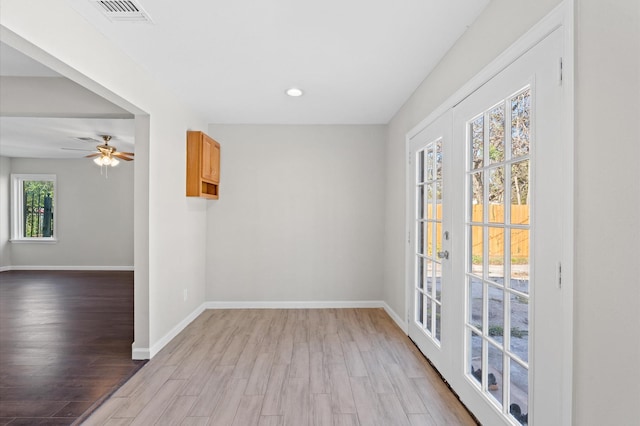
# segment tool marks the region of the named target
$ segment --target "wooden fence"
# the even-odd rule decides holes
[[[500,224],[504,224],[504,205],[489,205],[488,214],[489,230],[488,234],[489,240],[489,261],[493,264],[502,264],[502,260],[504,255],[504,243],[505,239],[504,228],[494,227],[490,227],[491,223]],[[520,229],[511,229],[511,257],[514,262],[524,261],[528,260],[530,247],[529,240],[529,231]],[[471,233],[472,254],[474,263],[479,262],[483,256],[482,250],[483,244],[483,226],[472,226]],[[511,224],[525,225],[529,224],[530,214],[528,205],[510,205]],[[474,205],[472,211],[472,222],[483,222],[483,205]],[[436,250],[441,250],[441,226],[437,223],[436,232]],[[436,208],[437,217],[441,217],[441,205],[437,205]],[[428,252],[432,252],[431,242],[428,243]]]
[[[489,261],[492,263],[501,263],[504,253],[504,245],[505,237],[503,228],[490,227],[488,232],[489,244]],[[511,258],[518,259],[527,259],[529,256],[529,231],[520,229],[511,229]],[[511,224],[524,225],[529,224],[530,216],[528,205],[510,205]],[[472,255],[475,259],[483,257],[482,248],[483,226],[472,226],[471,236],[472,240]],[[499,224],[504,224],[504,205],[489,205],[487,222]],[[474,205],[472,212],[472,222],[483,222],[483,205]]]

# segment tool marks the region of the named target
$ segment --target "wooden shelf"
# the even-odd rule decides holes
[[[220,144],[203,132],[199,131],[187,131],[187,153],[186,176],[186,195],[189,197],[199,197],[209,199],[219,199],[220,167]]]

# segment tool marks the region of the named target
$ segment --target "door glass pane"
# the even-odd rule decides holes
[[[442,184],[441,182],[437,182],[435,188],[435,219],[441,221],[442,219]]]
[[[471,199],[469,217],[470,221],[475,222],[483,222],[484,193],[484,187],[483,172],[478,172],[470,175],[471,183],[470,182],[471,192]]]
[[[489,163],[503,162],[505,158],[504,145],[505,136],[504,129],[505,122],[504,111],[504,105],[501,104],[489,112]]]
[[[468,294],[469,298],[469,304],[470,308],[468,322],[482,332],[483,316],[483,284],[481,280],[472,276],[469,279],[469,290]]]
[[[424,233],[425,223],[423,222],[418,222],[417,225],[417,231],[416,246],[417,244],[416,250],[418,254],[424,254]]]
[[[433,184],[427,184],[429,185],[425,185],[426,193],[426,197],[427,215],[427,219],[433,219],[435,215],[434,211],[433,210],[433,206],[435,202],[434,197],[434,193]]]
[[[510,268],[511,272],[510,287],[516,290],[525,293],[529,293],[529,275],[530,271],[529,252],[529,230],[525,229],[511,229],[511,264]]]
[[[472,379],[476,381],[479,386],[482,382],[482,338],[477,334],[469,330],[468,335],[469,340],[468,347],[470,347],[469,356],[470,356],[468,373],[471,375]]]
[[[442,283],[442,264],[438,262],[434,262],[435,270],[435,282],[436,286],[435,291],[435,298],[437,301],[441,301]]]
[[[435,336],[438,341],[441,339],[441,308],[440,304],[434,301],[435,309]]]
[[[425,197],[424,191],[424,187],[425,186],[421,185],[417,187],[416,205],[417,211],[417,219],[423,219],[425,211],[424,210],[424,204],[425,200],[424,195]]]
[[[513,158],[524,156],[529,154],[530,146],[530,119],[531,93],[529,87],[518,95],[511,99],[511,149]]]
[[[416,291],[416,321],[421,324],[423,324],[424,318],[423,297],[422,293],[420,291]]]
[[[430,181],[434,179],[434,153],[433,148],[429,148],[427,152],[426,167],[427,172],[426,173],[426,181]]]
[[[426,254],[429,258],[433,256],[433,222],[426,222],[425,225],[425,242]]]
[[[504,182],[504,167],[498,167],[489,170],[489,195],[488,193],[489,201],[489,221],[496,223],[504,223],[504,195],[505,191]]]
[[[489,239],[489,279],[494,282],[500,284],[504,284],[504,279],[503,281],[504,273],[504,228],[491,227],[488,229]]]
[[[488,285],[488,324],[489,322],[488,334],[492,339],[501,344],[504,342],[504,292],[502,288],[499,288],[492,285]]]
[[[416,280],[417,288],[419,289],[423,289],[424,287],[424,264],[425,260],[421,257],[417,257],[417,259],[416,264],[417,262]]]
[[[513,360],[510,360],[510,400],[509,411],[518,423],[524,425],[528,424],[528,369],[523,367]]]
[[[425,320],[426,330],[431,333],[432,331],[432,305],[431,301],[428,297],[424,297],[424,301],[426,308],[426,316]]]
[[[511,323],[510,338],[510,351],[523,361],[528,362],[529,338],[529,298],[525,296],[519,295],[511,294],[510,301],[510,319]]]
[[[530,212],[529,211],[529,161],[527,160],[512,164],[511,169],[511,224],[528,225]]]
[[[470,127],[471,138],[472,142],[471,147],[471,156],[470,154],[471,162],[470,169],[478,169],[484,166],[484,127],[484,117],[481,115],[471,122]]]
[[[437,252],[441,251],[443,250],[442,241],[442,223],[440,222],[436,222],[435,225],[435,241],[434,252],[437,256]]]
[[[432,294],[433,282],[433,264],[434,262],[430,260],[425,260],[426,266],[426,273],[425,277],[426,287],[426,291],[424,291],[428,294]]]
[[[472,226],[470,234],[470,257],[471,263],[470,268],[470,272],[482,278],[483,274],[483,226]]]
[[[436,142],[435,155],[435,163],[436,177],[434,177],[438,180],[442,180],[442,166],[443,162],[442,153],[442,141],[441,139]]]
[[[502,384],[503,370],[503,354],[502,350],[490,343],[488,345],[488,365],[487,386],[487,390],[499,405],[502,406],[503,400]]]

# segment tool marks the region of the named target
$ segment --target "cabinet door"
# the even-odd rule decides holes
[[[206,135],[202,134],[202,178],[217,183],[219,182],[219,171],[220,149],[218,144],[212,139]]]

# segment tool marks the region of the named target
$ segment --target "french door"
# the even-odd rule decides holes
[[[410,141],[410,156],[409,199],[411,247],[410,265],[409,269],[413,278],[410,291],[413,310],[409,324],[410,335],[435,366],[440,367],[450,359],[443,357],[443,344],[447,343],[448,331],[442,327],[447,324],[442,322],[443,308],[448,302],[446,289],[449,284],[451,273],[449,258],[450,242],[450,203],[444,202],[448,195],[448,180],[451,173],[451,115],[447,113]]]
[[[408,186],[415,194],[409,202],[409,225],[414,232],[407,264],[412,312],[408,334],[439,370],[467,406],[484,425],[542,425],[561,424],[562,418],[562,319],[562,299],[558,271],[561,265],[562,243],[562,89],[558,67],[562,56],[562,30],[556,30],[517,60],[411,139],[409,147],[412,162]]]

